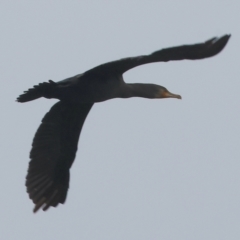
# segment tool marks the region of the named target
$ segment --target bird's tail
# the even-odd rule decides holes
[[[48,98],[49,94],[53,92],[54,88],[56,87],[56,83],[54,81],[50,80],[48,81],[50,82],[44,82],[34,86],[26,91],[24,91],[24,93],[20,95],[19,96],[16,101],[21,102],[26,102],[34,100],[41,97],[45,97]]]

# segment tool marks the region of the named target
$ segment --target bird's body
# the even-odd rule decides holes
[[[181,98],[180,95],[170,93],[167,89],[161,86],[153,84],[139,84],[141,83],[129,84],[125,83],[123,77],[123,73],[134,67],[144,64],[155,62],[165,62],[173,60],[180,60],[187,59],[191,60],[207,58],[215,55],[221,51],[227,43],[230,35],[226,35],[218,39],[214,38],[209,40],[204,43],[176,47],[159,50],[149,55],[122,59],[100,65],[83,73],[58,82],[54,82],[50,80],[33,87],[17,98],[17,102],[27,102],[42,97],[59,99],[60,101],[53,106],[43,119],[34,137],[30,154],[31,159],[26,180],[27,190],[35,205],[34,212],[41,208],[46,211],[50,206],[56,206],[60,203],[65,202],[69,185],[70,169],[76,154],[79,136],[86,117],[94,103],[101,102],[115,98],[128,98],[132,97],[155,98]]]
[[[96,76],[91,76],[91,74],[86,73],[79,75],[66,79],[57,83],[59,88],[59,94],[56,98],[63,100],[69,101],[75,103],[86,103],[91,102],[93,103],[105,101],[114,98],[121,98],[124,92],[124,89],[128,87],[123,80],[122,76],[117,76],[111,75],[106,77]],[[68,85],[70,81],[70,86]],[[111,91],[108,90],[111,89]]]

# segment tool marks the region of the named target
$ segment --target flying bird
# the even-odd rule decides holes
[[[50,207],[56,207],[59,203],[63,204],[66,199],[69,186],[70,174],[70,169],[75,158],[80,134],[82,128],[85,120],[94,103],[101,102],[115,98],[121,98],[140,97],[152,99],[161,98],[174,98],[181,99],[180,95],[169,92],[165,87],[153,84],[142,84],[138,83],[132,84],[125,83],[123,77],[123,73],[135,67],[145,64],[156,62],[163,62],[188,59],[189,60],[204,59],[215,55],[222,51],[229,39],[231,35],[225,35],[219,38],[213,38],[203,43],[173,47],[160,50],[148,55],[126,58],[102,64],[83,73],[58,82],[51,81],[41,83],[26,91],[17,98],[17,101],[22,103],[34,100],[42,97],[59,99],[60,101],[56,103],[44,117],[33,139],[28,172],[26,178],[26,183],[27,191],[35,206],[33,210],[35,212],[41,208],[45,211]]]

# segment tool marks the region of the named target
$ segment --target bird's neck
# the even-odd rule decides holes
[[[133,84],[126,84],[123,93],[122,98],[139,97],[152,99],[157,97],[159,90],[159,86],[154,84],[147,84],[135,83]]]

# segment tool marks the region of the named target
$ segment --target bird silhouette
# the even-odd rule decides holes
[[[60,203],[64,203],[66,199],[69,186],[70,173],[70,169],[75,158],[80,133],[86,118],[94,103],[116,98],[121,98],[140,97],[152,99],[161,98],[174,98],[181,99],[180,95],[171,93],[164,87],[153,84],[131,84],[125,83],[122,75],[127,71],[140,65],[156,62],[163,62],[188,59],[193,60],[211,57],[219,53],[226,45],[231,35],[225,35],[219,38],[213,38],[203,43],[173,47],[160,50],[149,55],[145,55],[117,60],[100,65],[83,73],[58,82],[52,81],[41,83],[26,91],[16,99],[21,103],[34,100],[41,97],[59,99],[60,101],[56,103],[44,117],[34,137],[30,154],[30,159],[26,182],[27,191],[35,206],[33,210],[35,212],[42,208],[45,212],[50,206],[55,207]]]

